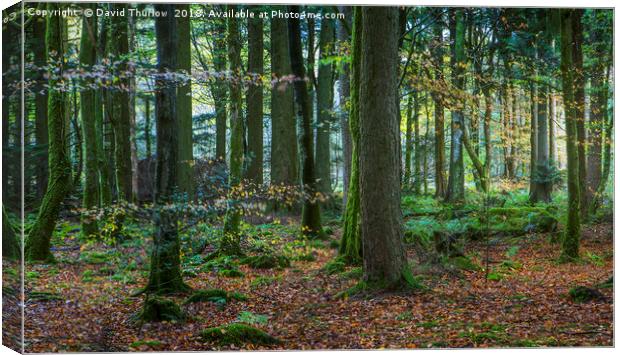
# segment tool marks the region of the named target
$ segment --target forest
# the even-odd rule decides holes
[[[3,344],[20,352],[72,352],[521,347],[613,346],[613,176],[614,73],[613,60],[613,9],[462,7],[424,7],[24,2],[2,11],[2,246]]]

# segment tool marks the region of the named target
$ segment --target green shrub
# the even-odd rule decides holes
[[[328,261],[323,268],[327,274],[331,275],[344,272],[345,270],[346,264],[342,261],[338,259]]]
[[[240,263],[249,265],[251,268],[260,269],[270,269],[278,267],[281,268],[290,267],[290,259],[282,255],[278,255],[269,254],[263,255],[249,256],[241,259]]]

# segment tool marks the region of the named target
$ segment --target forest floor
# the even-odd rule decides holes
[[[580,262],[564,264],[558,263],[559,245],[550,242],[549,234],[530,234],[497,242],[488,248],[484,241],[469,242],[465,250],[477,267],[460,270],[456,273],[429,273],[415,266],[416,255],[412,247],[408,250],[413,268],[427,288],[419,291],[352,297],[336,297],[340,292],[354,285],[361,274],[360,268],[333,268],[330,273],[325,268],[337,254],[335,246],[341,232],[336,223],[330,240],[302,243],[295,240],[296,221],[276,223],[250,228],[259,229],[257,242],[281,250],[293,250],[301,245],[306,257],[299,257],[290,267],[261,270],[242,265],[234,266],[245,275],[235,278],[224,277],[217,271],[218,265],[206,268],[201,255],[183,258],[184,279],[195,290],[216,288],[244,293],[248,300],[183,304],[187,295],[172,297],[188,316],[186,321],[137,324],[130,319],[144,304],[144,296],[131,296],[147,281],[149,261],[144,245],[128,242],[112,247],[95,242],[82,247],[75,233],[76,224],[64,223],[65,233],[56,238],[54,255],[59,262],[49,265],[26,265],[26,352],[148,351],[240,349],[337,349],[576,346],[613,346],[613,288],[600,288],[603,298],[583,303],[573,302],[568,295],[570,289],[578,285],[597,287],[613,274],[613,225],[609,221],[583,227]],[[237,321],[250,323],[281,340],[280,344],[271,346],[241,345],[220,345],[203,341],[199,334],[202,329],[233,323]],[[488,259],[489,272],[483,271]],[[148,229],[140,231],[148,236]]]

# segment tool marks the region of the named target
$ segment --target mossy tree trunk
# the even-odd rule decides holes
[[[110,49],[110,53],[118,65],[115,69],[114,75],[120,77],[116,85],[112,89],[110,113],[110,117],[114,131],[115,167],[116,181],[119,200],[132,201],[131,141],[131,130],[129,101],[129,93],[126,91],[129,86],[129,81],[124,73],[128,70],[126,57],[128,53],[129,44],[128,25],[126,17],[118,17],[109,22],[110,28],[108,42]],[[127,5],[122,3],[108,4],[113,11],[126,11]]]
[[[68,134],[66,120],[67,102],[65,92],[55,89],[49,91],[48,106],[48,138],[49,142],[48,159],[50,167],[48,185],[35,222],[31,228],[26,239],[25,248],[27,259],[33,261],[48,261],[54,259],[50,250],[51,239],[62,203],[71,186],[71,168],[68,156]],[[63,34],[64,18],[60,16],[47,16],[46,50],[51,60],[65,63],[61,59],[64,55]],[[57,88],[65,69],[61,65],[54,72],[50,72],[49,83],[50,88]],[[62,5],[51,3],[47,3],[47,11],[60,10]]]
[[[298,112],[297,116],[301,119],[301,135],[300,139],[301,145],[300,153],[301,157],[302,173],[302,179],[304,198],[302,212],[301,228],[302,234],[313,237],[317,237],[322,236],[321,218],[320,211],[319,202],[316,197],[318,190],[315,171],[312,124],[312,108],[303,60],[299,19],[288,19],[289,41],[289,50],[291,61],[291,66],[294,77],[294,86]],[[293,12],[298,12],[300,6],[289,6],[289,10]]]
[[[238,20],[233,18],[227,20],[228,59],[230,72],[237,79],[231,81],[229,88],[230,100],[230,104],[229,108],[231,133],[230,137],[229,174],[229,186],[230,192],[227,201],[227,209],[224,221],[223,234],[220,244],[219,252],[225,255],[241,255],[239,227],[240,229],[241,213],[239,207],[239,201],[235,201],[234,190],[239,188],[243,176],[244,162],[244,125],[242,113],[241,76],[242,65],[241,60],[241,41]],[[228,5],[229,10],[236,10],[237,5]]]
[[[247,101],[248,153],[248,164],[246,176],[249,180],[257,184],[262,185],[263,181],[263,91],[262,78],[264,70],[263,55],[264,44],[263,39],[263,23],[264,19],[260,18],[248,19],[248,71],[254,77],[247,90],[246,101]],[[253,10],[258,10],[259,7],[253,7]]]
[[[565,233],[562,242],[562,250],[561,259],[567,261],[576,260],[579,256],[580,230],[580,195],[579,166],[577,142],[577,111],[575,105],[575,79],[573,74],[574,68],[574,33],[575,28],[574,21],[578,19],[573,10],[563,8],[560,12],[561,20],[561,64],[562,86],[565,109],[566,142],[567,162],[567,175],[568,197],[567,216]]]
[[[339,255],[345,262],[355,265],[361,264],[362,260],[362,244],[359,221],[360,220],[359,169],[359,110],[361,49],[361,25],[362,13],[360,7],[355,7],[353,11],[352,47],[351,51],[352,55],[351,61],[349,127],[351,134],[351,168],[347,199],[345,211],[343,231],[342,237],[339,249]]]
[[[283,184],[289,186],[299,186],[299,168],[297,130],[294,108],[293,86],[284,80],[273,85],[271,89],[271,118],[272,122],[271,129],[271,168],[270,172],[272,185]],[[274,18],[271,21],[271,74],[273,79],[279,79],[292,74],[289,52],[289,40],[287,20]]]
[[[178,126],[176,113],[177,95],[175,86],[170,83],[165,79],[159,78],[156,82],[156,114],[157,128],[156,132],[157,158],[155,181],[155,207],[153,217],[156,230],[151,255],[151,262],[149,280],[145,290],[149,293],[168,294],[186,291],[190,288],[184,283],[181,275],[180,258],[180,245],[177,228],[178,220],[177,212],[168,205],[175,202],[173,198],[175,190],[178,186],[178,149],[179,143]],[[157,65],[159,74],[176,70],[178,32],[174,11],[175,5],[156,4],[155,9],[162,12],[167,11],[168,15],[164,17],[156,17],[155,25],[157,48]]]
[[[408,99],[407,104],[405,116],[406,123],[405,124],[406,127],[405,132],[405,159],[404,163],[403,186],[406,190],[411,187],[411,166],[413,150],[413,141],[412,137],[413,129],[413,95],[410,95]]]
[[[359,106],[359,172],[361,232],[362,237],[364,278],[370,284],[377,287],[391,289],[399,288],[406,284],[405,275],[409,272],[403,243],[402,214],[400,207],[400,169],[399,146],[400,115],[394,103],[398,94],[398,60],[399,12],[397,7],[362,7],[360,89]]]
[[[99,175],[97,143],[96,118],[96,90],[91,87],[92,81],[87,79],[87,82],[83,83],[84,87],[80,94],[80,113],[82,121],[83,139],[83,148],[85,153],[84,166],[85,177],[84,182],[83,201],[82,205],[86,212],[82,217],[82,234],[86,236],[98,233],[98,228],[94,213],[88,211],[99,207],[99,182],[100,180]],[[96,63],[97,54],[95,45],[97,42],[97,28],[96,17],[82,17],[82,31],[80,45],[80,65],[82,70],[89,72]],[[83,8],[94,10],[95,4],[86,4]]]
[[[435,197],[439,199],[443,199],[446,193],[445,164],[445,140],[444,117],[444,99],[442,95],[439,91],[433,91],[432,95],[434,103],[434,111],[435,124],[434,128],[435,136]],[[436,21],[433,27],[433,31],[434,45],[432,51],[433,61],[435,65],[434,74],[434,79],[438,82],[444,81],[443,66],[443,59],[444,55],[443,44],[443,9],[437,8],[435,11]]]
[[[178,33],[177,52],[177,70],[182,72],[188,75],[187,81],[178,86],[176,100],[179,141],[178,176],[179,174],[179,192],[185,194],[188,201],[194,200],[194,180],[193,167],[194,159],[193,155],[192,118],[192,95],[190,75],[191,75],[191,45],[190,36],[191,32],[190,19],[188,16],[181,16],[177,18]],[[175,8],[182,11],[189,11],[189,4],[179,4]]]
[[[451,143],[448,186],[446,194],[446,201],[451,202],[456,202],[464,200],[464,176],[463,153],[463,140],[464,120],[463,109],[464,103],[459,102],[452,108],[451,117],[452,121],[451,126]],[[463,90],[465,81],[463,76],[466,63],[464,47],[465,30],[464,23],[463,12],[460,10],[451,9],[450,28],[452,36],[451,56],[452,76],[453,85],[458,89]]]
[[[331,195],[331,158],[330,147],[331,125],[333,121],[333,99],[334,95],[333,88],[334,71],[332,63],[326,63],[321,61],[333,55],[334,51],[334,42],[335,26],[333,20],[323,19],[321,22],[321,27],[319,39],[319,59],[317,90],[317,118],[315,163],[316,161],[316,176],[318,180],[318,186],[319,192],[326,196]]]

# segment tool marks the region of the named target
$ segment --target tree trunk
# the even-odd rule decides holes
[[[327,196],[331,193],[331,174],[330,170],[331,164],[330,144],[331,124],[333,120],[333,85],[334,71],[331,63],[323,63],[319,62],[318,75],[317,102],[317,107],[318,111],[317,120],[316,152],[315,157],[319,192]],[[333,55],[334,51],[334,20],[323,19],[321,22],[321,28],[319,42],[321,60]]]
[[[263,184],[263,88],[261,79],[264,71],[263,64],[263,18],[255,18],[253,19],[248,19],[248,72],[257,78],[249,85],[246,98],[247,103],[248,147],[248,166],[246,175],[249,180],[257,184]]]
[[[241,212],[238,205],[239,201],[234,200],[233,192],[239,185],[243,176],[244,160],[244,125],[242,113],[241,74],[242,67],[241,58],[241,41],[238,23],[238,19],[232,18],[228,18],[227,23],[228,59],[230,72],[238,80],[233,80],[230,84],[229,88],[230,100],[230,120],[231,134],[230,138],[229,179],[229,185],[230,191],[227,200],[227,209],[224,221],[223,234],[220,244],[219,252],[226,255],[241,255],[240,239],[239,230],[241,219]],[[236,11],[236,5],[228,5],[228,10]]]
[[[288,186],[299,186],[299,169],[297,135],[297,128],[294,109],[293,86],[286,81],[277,82],[271,88],[271,118],[272,122],[271,129],[271,185],[282,184]],[[292,72],[289,54],[289,37],[287,23],[285,19],[272,18],[271,23],[271,73],[273,81],[289,76]]]
[[[410,275],[403,243],[402,214],[400,207],[400,168],[399,147],[400,116],[394,103],[398,94],[398,61],[399,13],[397,7],[363,7],[362,12],[362,35],[359,113],[359,142],[361,229],[364,261],[363,265],[365,281],[377,288],[396,289],[405,286]]]
[[[413,142],[412,138],[413,124],[413,95],[410,95],[407,103],[407,107],[405,115],[406,122],[405,124],[406,128],[405,137],[405,159],[404,163],[403,186],[405,189],[409,189],[411,186],[411,166],[412,160]]]
[[[445,161],[445,144],[444,121],[444,112],[443,97],[441,93],[434,91],[432,95],[434,101],[435,113],[435,160],[435,198],[442,199],[446,196]],[[443,30],[442,25],[443,21],[442,17],[443,9],[435,9],[438,18],[433,29],[435,43],[432,51],[433,59],[435,66],[435,81],[442,83],[444,79],[443,70]]]
[[[579,163],[579,188],[580,216],[582,221],[588,221],[589,200],[586,190],[587,175],[586,172],[587,165],[586,160],[586,142],[585,119],[585,83],[582,48],[583,44],[583,32],[581,20],[583,13],[583,9],[575,9],[572,14],[573,30],[573,68],[574,94],[574,100],[576,120],[578,157]]]
[[[189,76],[188,81],[178,86],[177,90],[176,105],[179,137],[178,166],[179,192],[185,194],[187,200],[191,201],[195,199],[194,188],[194,179],[193,168],[194,164],[193,149],[193,131],[192,108],[191,71],[191,44],[190,35],[191,31],[190,18],[187,16],[181,16],[177,18],[178,34],[178,41],[176,42],[177,60],[177,70]],[[181,11],[189,11],[189,5],[185,4],[178,4],[175,8]]]
[[[463,132],[464,124],[463,107],[464,103],[459,103],[452,109],[451,144],[449,174],[448,188],[445,201],[452,202],[462,201],[464,198],[464,176],[463,153]],[[451,33],[453,33],[452,53],[453,83],[457,89],[464,89],[464,77],[463,77],[465,61],[464,40],[465,33],[464,28],[463,13],[459,10],[451,10]]]
[[[83,208],[87,211],[82,216],[82,234],[85,236],[98,233],[97,222],[92,211],[89,211],[99,206],[99,169],[97,145],[95,106],[96,108],[96,90],[88,87],[92,84],[92,80],[87,80],[84,84],[84,88],[80,94],[80,105],[83,135],[83,148],[85,152],[84,170],[85,174],[83,197]],[[96,17],[82,17],[82,31],[80,45],[80,65],[82,70],[89,72],[96,63],[97,54],[95,45],[97,42],[97,28]],[[95,4],[86,4],[83,8],[94,10]]]
[[[359,109],[360,105],[359,96],[360,92],[361,41],[362,12],[361,7],[354,7],[351,46],[351,69],[349,121],[349,126],[351,134],[351,169],[347,201],[345,211],[343,232],[339,250],[339,256],[349,264],[357,265],[362,262],[362,245],[359,222],[360,218],[359,171]]]
[[[71,169],[69,160],[67,156],[68,148],[68,136],[66,120],[67,103],[64,92],[52,89],[49,93],[48,110],[48,132],[49,148],[48,159],[50,168],[48,185],[35,222],[31,228],[26,239],[25,250],[27,259],[33,261],[48,261],[54,259],[50,250],[52,233],[55,227],[62,202],[71,185]],[[60,16],[47,16],[46,51],[52,60],[60,61],[64,54],[63,36],[64,18]],[[54,72],[49,72],[49,86],[52,88],[56,87],[62,79],[64,68],[61,64]],[[58,11],[65,6],[48,2],[47,11]]]
[[[301,121],[301,147],[300,151],[302,166],[302,179],[304,198],[302,213],[301,229],[303,234],[313,237],[319,237],[323,235],[321,224],[320,208],[316,195],[318,189],[315,172],[312,124],[311,126],[312,116],[311,105],[303,62],[300,27],[299,20],[293,18],[288,20],[289,40],[289,50],[291,61],[291,66],[294,77],[294,83],[295,95],[298,108],[298,115]],[[299,6],[289,6],[290,12],[298,12]]]
[[[214,101],[216,116],[216,160],[226,161],[226,142],[227,120],[227,106],[226,102],[228,97],[227,83],[222,80],[217,80],[212,86],[212,94]],[[222,74],[226,71],[227,65],[227,52],[226,29],[226,24],[224,20],[214,20],[213,60],[214,70],[218,73]]]
[[[575,28],[574,21],[577,17],[573,15],[574,10],[566,9],[560,10],[561,22],[561,69],[563,96],[565,108],[565,116],[567,163],[567,174],[568,196],[567,217],[564,237],[562,241],[562,252],[561,259],[567,261],[576,260],[579,256],[580,224],[580,206],[579,195],[580,191],[578,150],[577,145],[577,111],[575,105],[575,95],[574,90],[575,86],[574,69],[574,53],[575,49],[573,32]]]
[[[110,52],[115,61],[119,61],[115,70],[115,75],[118,75],[120,79],[112,90],[111,113],[110,117],[114,131],[115,164],[116,164],[115,172],[118,191],[118,196],[119,200],[132,201],[132,195],[131,148],[131,139],[129,101],[129,93],[126,91],[129,85],[129,81],[124,73],[127,69],[127,60],[123,59],[128,53],[128,26],[126,17],[118,17],[109,22],[110,26],[108,43],[111,47]],[[127,4],[120,4],[117,3],[109,5],[112,11],[121,11],[127,8]]]
[[[173,196],[178,185],[178,149],[179,145],[178,124],[176,120],[176,113],[177,95],[175,87],[162,78],[157,80],[156,85],[157,89],[155,97],[157,127],[156,132],[157,158],[154,195],[155,205],[153,220],[156,228],[151,255],[151,263],[149,279],[145,291],[150,293],[169,294],[186,291],[190,288],[183,282],[180,265],[180,244],[177,227],[178,221],[177,213],[166,205],[174,202]],[[177,24],[174,14],[175,5],[155,4],[155,10],[169,13],[166,17],[156,17],[155,22],[157,49],[157,60],[158,74],[176,70],[177,50],[178,37]]]

